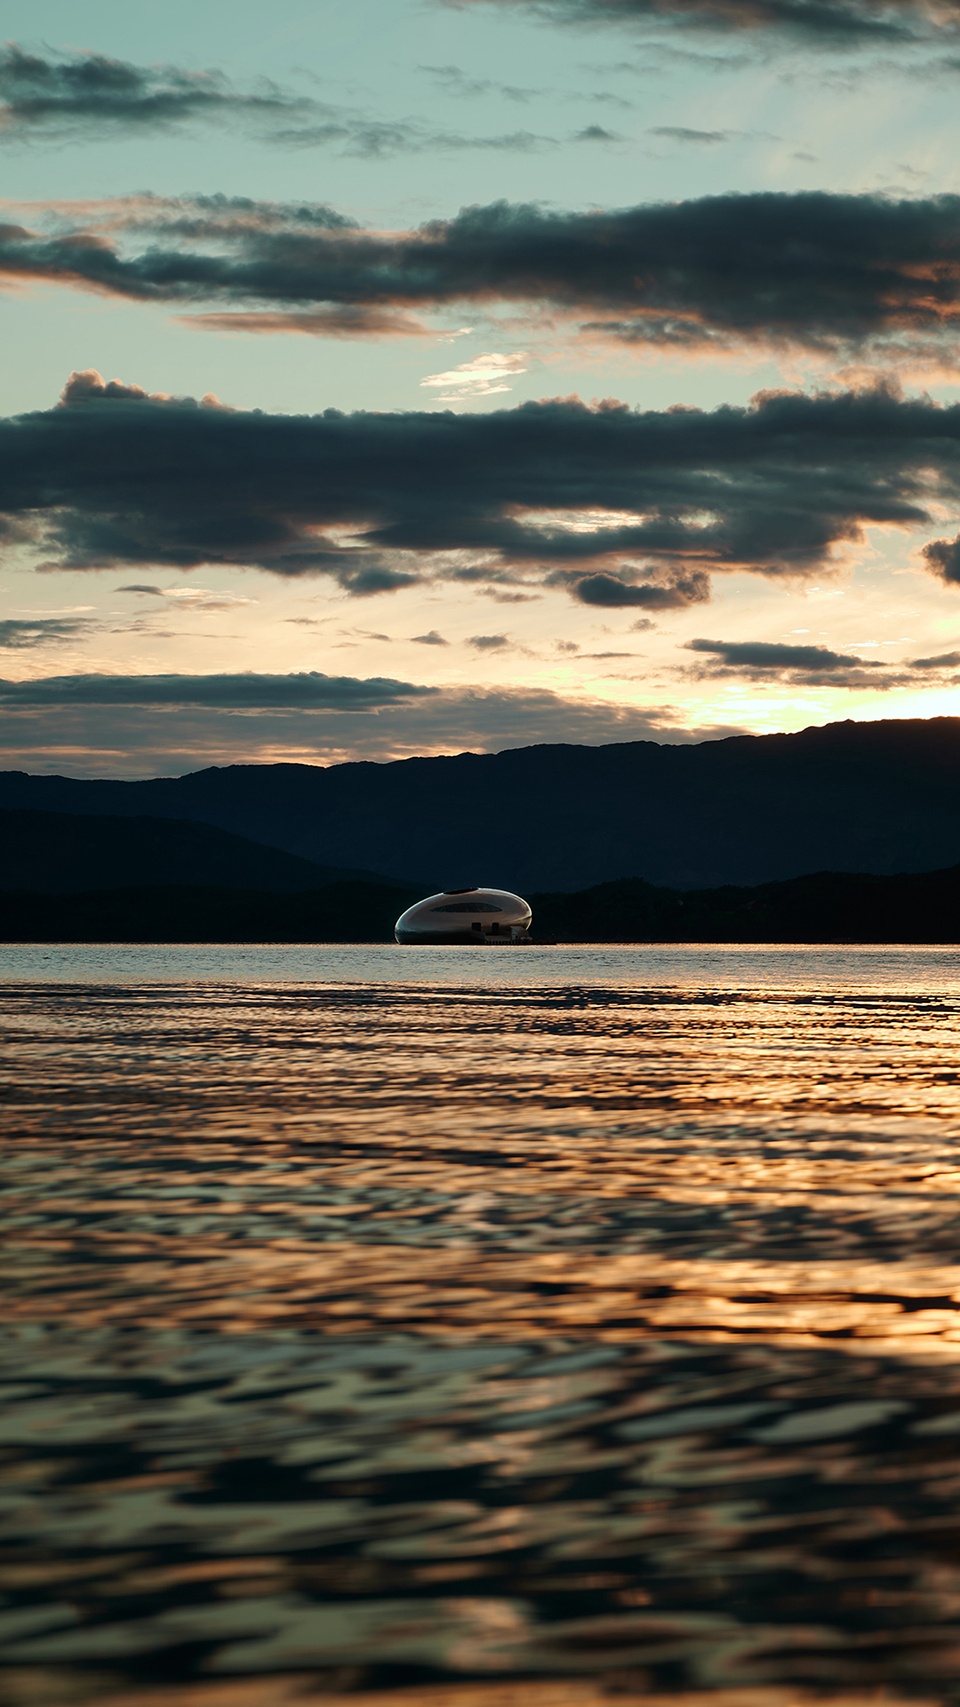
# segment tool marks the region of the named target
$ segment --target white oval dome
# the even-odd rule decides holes
[[[530,905],[515,893],[493,888],[468,888],[441,892],[428,897],[407,909],[396,922],[395,935],[398,944],[450,944],[514,942],[526,940],[532,917]]]

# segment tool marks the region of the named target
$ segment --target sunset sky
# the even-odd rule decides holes
[[[135,777],[240,761],[376,759],[557,741],[680,740],[833,721],[960,713],[960,9],[862,0],[389,0],[170,0],[162,7],[7,0],[0,70],[0,338],[4,355],[0,461],[0,767]]]

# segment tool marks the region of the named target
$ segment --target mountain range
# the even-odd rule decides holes
[[[0,772],[1,887],[60,890],[185,881],[289,893],[366,875],[424,890],[485,883],[529,893],[575,891],[627,877],[680,890],[769,883],[821,871],[885,874],[940,869],[960,863],[960,718],[835,723],[790,734],[736,737],[682,746],[644,742],[596,747],[545,745],[486,755],[466,754],[385,763],[239,765],[144,781],[94,780]],[[37,813],[84,819],[84,825],[42,825]]]

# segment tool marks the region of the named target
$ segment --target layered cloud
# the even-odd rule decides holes
[[[858,655],[837,653],[823,646],[757,642],[721,641],[699,638],[687,642],[687,649],[716,656],[723,665],[753,669],[789,669],[822,673],[826,671],[837,671],[862,663]]]
[[[32,650],[76,641],[90,629],[90,621],[85,618],[38,617],[34,618],[12,618],[0,620],[0,650]]]
[[[731,727],[684,728],[680,711],[669,707],[646,708],[570,698],[542,689],[428,689],[400,683],[374,683],[335,678],[335,688],[305,689],[303,676],[120,677],[74,676],[0,683],[0,759],[6,766],[66,765],[72,774],[173,774],[208,764],[296,758],[333,763],[350,758],[385,760],[438,752],[492,751],[544,742],[594,743],[648,739],[680,742],[739,732]]]
[[[612,402],[592,407],[568,398],[476,415],[409,412],[293,416],[228,410],[217,403],[156,397],[88,371],[72,378],[56,408],[0,422],[0,530],[47,569],[254,567],[286,577],[324,574],[357,596],[382,593],[428,581],[524,589],[561,588],[588,606],[665,608],[703,603],[711,570],[748,570],[771,576],[807,574],[830,563],[839,548],[858,544],[870,524],[942,531],[931,518],[960,503],[960,409],[883,391],[822,395],[764,393],[747,408],[639,412]],[[943,575],[941,540],[929,544],[926,566]]]
[[[817,686],[877,691],[905,685],[910,679],[909,673],[877,661],[865,661],[855,654],[839,653],[823,646],[744,641],[727,641],[698,638],[686,643],[686,649],[706,656],[708,660],[695,673],[699,676],[740,676],[752,681],[775,680]]]
[[[589,25],[605,22],[627,26],[655,26],[676,29],[702,29],[737,35],[781,35],[818,47],[835,48],[885,45],[900,46],[954,39],[960,24],[960,11],[955,0],[936,5],[928,0],[447,0],[452,5],[496,4],[561,22]]]
[[[94,53],[34,53],[10,43],[0,51],[0,142],[114,140],[121,134],[147,134],[206,123],[239,127],[267,141],[293,147],[334,148],[342,154],[371,158],[407,153],[479,150],[527,152],[565,142],[615,141],[614,135],[595,125],[561,139],[522,129],[476,136],[431,125],[416,117],[393,118],[295,93],[263,78],[251,89],[239,89],[219,70],[195,71],[172,65],[144,66]]]
[[[190,612],[210,613],[236,610],[257,603],[254,599],[232,592],[193,586],[171,587],[163,588],[150,584],[133,583],[118,587],[117,592],[159,599],[169,607]]]
[[[931,686],[930,675],[935,672],[952,687],[956,685],[955,669],[960,665],[960,653],[951,652],[897,664],[862,658],[854,653],[841,653],[820,645],[697,638],[687,642],[684,649],[702,655],[704,661],[687,673],[697,677],[737,677],[756,682],[768,681],[787,682],[794,685],[877,692],[906,687]]]
[[[913,668],[923,670],[937,670],[955,668],[960,666],[960,652],[954,651],[912,660]]]
[[[317,672],[302,672],[285,675],[243,673],[194,676],[182,674],[140,675],[85,674],[14,681],[0,679],[0,704],[5,710],[51,706],[63,709],[74,706],[213,708],[221,710],[255,710],[303,708],[313,710],[348,709],[376,709],[436,694],[436,689],[384,678],[331,677]]]
[[[566,577],[575,598],[583,604],[608,609],[640,606],[649,609],[665,609],[678,608],[706,601],[710,595],[709,576],[702,570],[667,570],[654,582],[627,582],[617,576],[602,572],[582,577]]]
[[[140,66],[99,54],[37,54],[11,43],[0,51],[0,137],[46,134],[75,136],[93,128],[111,131],[153,131],[205,118],[281,119],[286,122],[312,105],[265,83],[254,92],[239,92],[217,71],[189,71],[173,66]]]
[[[790,347],[894,359],[919,347],[955,362],[960,314],[960,195],[898,201],[880,196],[804,192],[727,195],[605,212],[552,212],[532,205],[492,204],[395,234],[358,229],[331,208],[222,198],[152,199],[51,209],[46,230],[11,221],[0,227],[0,277],[91,289],[126,299],[197,308],[194,323],[221,330],[397,337],[425,331],[424,317],[472,304],[558,317],[590,334],[645,348],[698,352],[744,345]],[[505,371],[523,371],[522,355],[484,356],[428,379],[432,386],[493,390]]]

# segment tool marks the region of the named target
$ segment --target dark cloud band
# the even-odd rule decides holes
[[[240,93],[217,71],[189,71],[173,66],[140,66],[95,53],[54,55],[28,52],[13,42],[0,51],[0,116],[4,138],[48,132],[61,135],[92,128],[151,131],[203,117],[242,116],[287,121],[310,104],[265,83],[255,92]]]
[[[325,336],[396,336],[423,332],[422,314],[469,304],[523,306],[565,315],[588,333],[647,347],[697,352],[751,341],[845,352],[873,347],[887,358],[931,343],[952,361],[960,306],[960,195],[913,199],[807,193],[724,195],[669,205],[646,205],[612,212],[566,213],[503,203],[463,210],[455,217],[394,235],[360,230],[329,209],[219,198],[106,204],[84,223],[60,209],[53,233],[0,225],[0,276],[92,289],[128,299],[197,308],[197,323],[218,330],[309,333]]]
[[[330,677],[313,671],[283,675],[247,673],[194,676],[180,674],[131,676],[98,674],[38,678],[22,681],[0,680],[0,706],[10,709],[52,706],[63,709],[73,706],[192,708],[200,707],[227,710],[307,709],[311,710],[374,709],[436,694],[436,689],[389,679]]]
[[[442,413],[271,415],[160,397],[88,373],[74,376],[55,409],[0,422],[0,527],[21,544],[30,537],[40,567],[82,569],[224,565],[256,567],[286,576],[327,575],[355,595],[385,592],[427,580],[526,588],[563,586],[588,605],[666,607],[703,602],[710,571],[744,569],[770,575],[807,573],[828,563],[835,547],[860,540],[867,525],[930,526],[930,505],[960,502],[960,407],[900,398],[887,390],[838,395],[766,394],[748,408],[638,412],[614,403],[593,407],[568,399],[477,415]],[[943,575],[942,541],[928,549],[928,567]]]
[[[741,641],[728,641],[697,638],[686,643],[685,650],[703,654],[709,660],[691,672],[698,677],[737,677],[753,682],[785,682],[800,686],[878,692],[907,687],[930,686],[929,679],[916,672],[948,672],[960,662],[960,654],[952,653],[895,664],[834,651],[819,645]],[[948,675],[945,679],[954,687],[956,679]]]
[[[589,25],[605,22],[619,25],[711,30],[739,36],[781,34],[814,46],[830,48],[927,43],[955,35],[960,18],[955,0],[936,6],[924,0],[451,0],[455,5],[494,3],[560,22]]]
[[[777,643],[721,641],[698,638],[687,643],[688,650],[716,656],[724,665],[752,669],[786,669],[822,672],[840,671],[863,662],[858,655],[838,653],[819,645],[798,645]],[[869,664],[864,667],[883,667]]]
[[[478,151],[527,152],[556,145],[559,139],[523,129],[477,136],[433,126],[416,117],[393,118],[296,94],[266,79],[246,90],[235,87],[220,70],[193,71],[176,66],[143,66],[94,53],[31,53],[14,43],[0,50],[0,143],[48,139],[90,141],[169,130],[205,122],[241,128],[269,142],[291,147],[332,148],[342,154],[371,158],[410,153]],[[619,140],[597,125],[561,139],[569,143]]]

